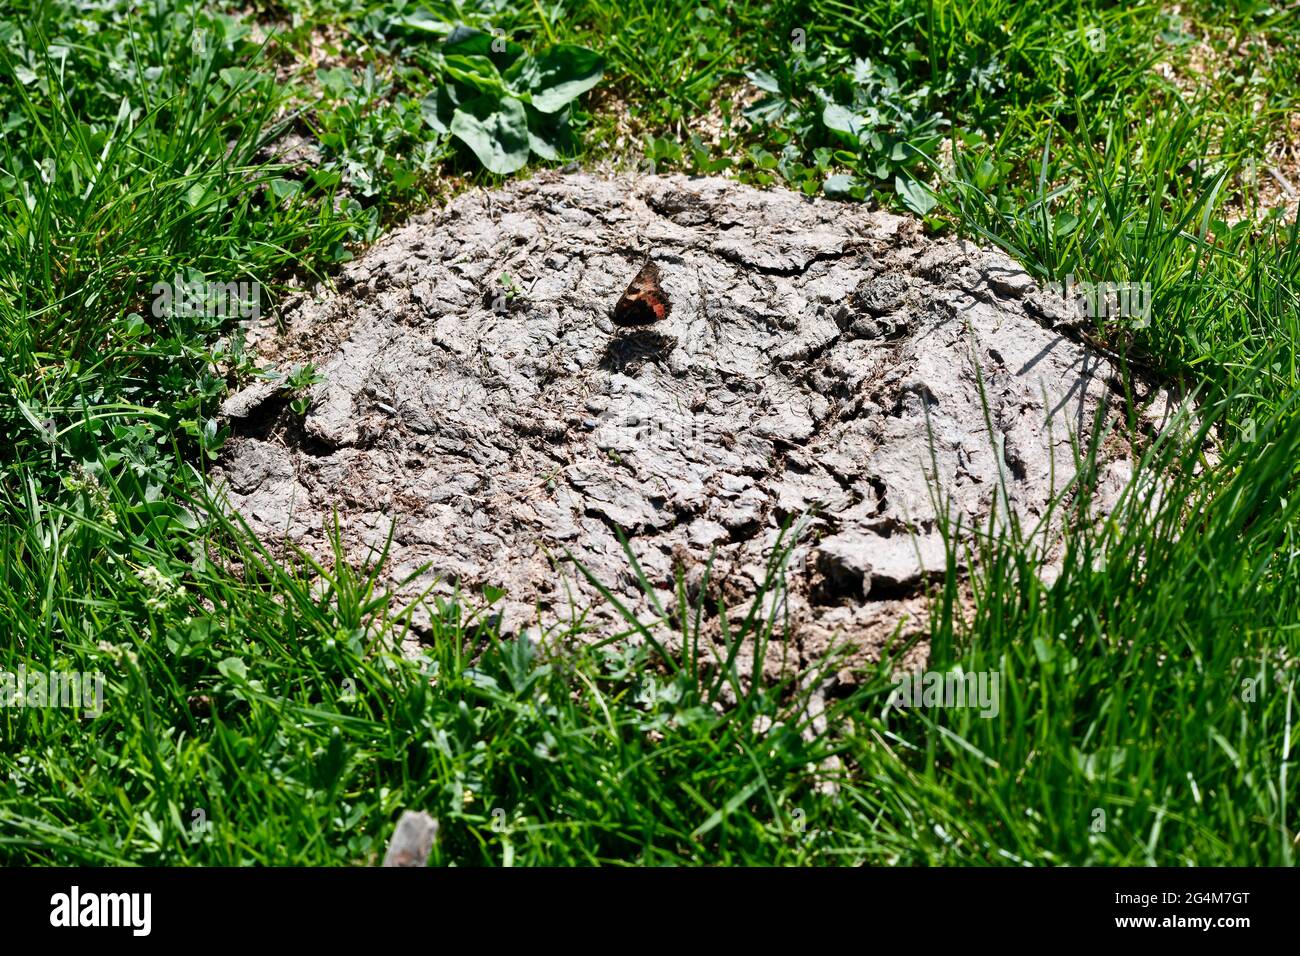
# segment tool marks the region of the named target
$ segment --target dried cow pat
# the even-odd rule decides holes
[[[384,574],[397,599],[505,589],[491,609],[505,634],[572,619],[576,603],[592,638],[630,629],[569,555],[642,619],[676,611],[678,569],[692,603],[704,595],[706,639],[720,599],[743,617],[763,584],[769,557],[784,525],[806,518],[786,565],[784,592],[765,596],[765,610],[780,614],[766,665],[796,667],[846,639],[872,658],[901,624],[903,635],[923,629],[927,591],[947,559],[936,501],[948,510],[949,527],[986,528],[1010,507],[1032,528],[1075,473],[1074,437],[1086,448],[1099,412],[1114,403],[1115,361],[1064,335],[1051,298],[1007,279],[1017,267],[1001,253],[926,237],[912,220],[884,212],[712,179],[547,174],[488,193],[476,190],[394,231],[342,270],[343,276],[253,329],[259,360],[287,368],[311,361],[321,374],[302,419],[274,400],[233,421],[219,466],[230,501],[262,535],[330,560],[329,534],[338,511],[348,557],[360,564],[391,542]],[[1128,453],[1117,429],[1100,451],[1098,480],[1083,485],[1104,512],[1127,476]],[[493,310],[481,291],[506,272],[512,279],[510,308]],[[654,250],[628,286],[628,241]],[[657,599],[644,595],[619,541],[626,539]],[[655,328],[671,311],[672,337]],[[609,334],[609,318],[634,334]]]

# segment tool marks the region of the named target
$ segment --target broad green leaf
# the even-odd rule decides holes
[[[841,174],[828,176],[823,185],[824,194],[829,198],[850,198],[854,181],[852,176]]]
[[[439,35],[451,34],[453,27],[444,21],[434,18],[432,14],[424,10],[416,10],[412,15],[395,18],[392,24],[414,31]]]
[[[465,27],[456,27],[441,48],[444,55],[481,56],[487,57],[502,70],[515,63],[524,53],[523,47],[509,40],[502,34],[491,34]]]
[[[600,56],[592,51],[572,45],[557,45],[539,56],[525,58],[520,66],[511,71],[511,86],[522,95],[526,91],[531,94],[531,105],[543,113],[554,113],[599,82],[603,74],[603,62]]]
[[[472,87],[482,93],[490,93],[505,94],[506,90],[498,69],[488,57],[477,55],[452,55],[444,57],[445,70],[452,79]]]
[[[220,80],[228,87],[234,89],[243,89],[251,86],[265,75],[254,70],[243,68],[227,67],[219,71]]]
[[[507,174],[517,170],[526,164],[530,146],[528,125],[524,105],[516,98],[485,95],[461,105],[454,113],[449,131],[468,146],[485,168],[494,173]]]
[[[779,81],[771,74],[765,71],[755,69],[750,70],[746,70],[745,74],[757,88],[766,92],[773,93],[780,93],[780,88]]]
[[[440,88],[426,95],[421,102],[421,114],[425,123],[439,133],[448,133],[455,110],[460,101],[456,86],[449,85]]]
[[[570,129],[564,121],[565,114],[545,114],[533,109],[526,109],[527,115],[530,147],[533,152],[545,159],[554,161],[561,158],[561,154],[573,154],[576,145]]]
[[[761,99],[743,109],[743,115],[749,119],[766,123],[774,123],[779,121],[785,114],[789,105],[788,101],[780,97],[773,96]]]
[[[830,130],[846,134],[856,139],[863,127],[862,120],[846,107],[833,103],[828,103],[824,108],[822,118],[824,125]]]
[[[937,199],[934,193],[923,184],[915,180],[901,176],[895,176],[895,189],[905,207],[923,217],[935,206]]]
[[[204,201],[207,194],[206,188],[202,182],[194,182],[186,191],[184,195],[187,205],[191,208],[198,208]]]
[[[247,665],[241,658],[229,657],[218,663],[217,668],[219,672],[229,680],[241,682],[247,679]]]
[[[308,174],[319,188],[326,190],[336,187],[341,183],[341,175],[336,171],[317,168],[309,171]]]
[[[283,178],[275,178],[270,181],[269,185],[273,196],[277,199],[283,199],[289,197],[298,195],[302,189],[302,184],[296,181]]]

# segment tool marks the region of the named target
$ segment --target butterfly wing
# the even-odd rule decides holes
[[[631,282],[614,307],[613,321],[620,326],[640,326],[652,324],[666,318],[671,308],[667,298],[661,287],[659,267],[652,261],[647,261]]]

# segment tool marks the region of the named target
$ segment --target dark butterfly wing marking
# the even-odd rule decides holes
[[[670,302],[660,286],[661,278],[658,266],[652,261],[647,261],[631,282],[614,307],[613,320],[618,326],[631,327],[649,325],[662,320],[667,317],[671,310]]]

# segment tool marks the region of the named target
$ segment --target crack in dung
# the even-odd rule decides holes
[[[744,271],[769,277],[788,278],[805,277],[815,264],[825,262],[836,262],[852,254],[846,250],[815,253],[801,264],[788,267],[766,266],[747,260],[736,250],[725,248],[717,252],[720,257],[742,267]]]

